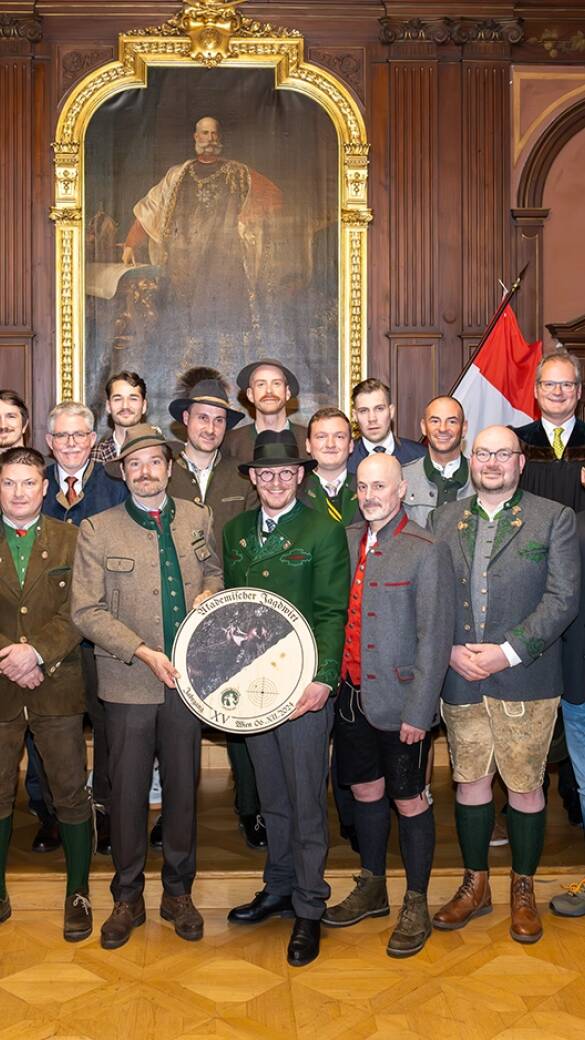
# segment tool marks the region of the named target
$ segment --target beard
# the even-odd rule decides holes
[[[195,142],[195,151],[197,156],[203,155],[210,156],[220,156],[223,150],[223,145],[220,143],[210,143],[203,145]]]

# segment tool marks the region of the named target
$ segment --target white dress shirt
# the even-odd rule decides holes
[[[554,438],[554,430],[559,428],[562,429],[561,439],[564,448],[569,440],[575,425],[576,420],[574,415],[562,423],[553,423],[543,417],[541,419],[542,424],[550,444],[552,447]]]
[[[366,437],[362,435],[362,441],[369,454],[372,454],[376,448],[383,447],[386,453],[391,455],[394,454],[395,448],[395,439],[391,429],[387,436],[383,441],[376,443],[369,441]]]

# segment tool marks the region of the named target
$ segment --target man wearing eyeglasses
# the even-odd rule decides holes
[[[318,956],[321,919],[330,890],[323,877],[328,846],[326,789],[329,763],[329,738],[333,720],[331,693],[337,687],[343,646],[350,578],[348,547],[344,525],[303,505],[296,496],[305,471],[315,468],[315,460],[301,457],[293,431],[264,431],[256,437],[253,460],[238,467],[255,484],[261,508],[243,512],[228,522],[224,528],[223,545],[225,587],[252,586],[286,597],[304,616],[313,630],[318,650],[317,672],[303,693],[292,716],[275,729],[246,738],[255,773],[267,833],[268,851],[264,875],[265,887],[250,903],[232,909],[227,919],[234,924],[257,924],[272,916],[296,917],[288,949],[288,963],[294,967],[307,964]]]
[[[102,464],[90,458],[96,440],[93,412],[80,402],[64,401],[53,408],[48,417],[47,444],[56,462],[47,467],[48,490],[43,502],[42,513],[78,527],[83,519],[91,517],[124,501],[128,494],[125,482],[109,477]],[[82,662],[87,700],[87,709],[93,728],[93,796],[97,811],[97,851],[103,854],[110,853],[109,810],[111,791],[108,773],[103,702],[98,698],[96,669],[92,645],[85,641],[82,644]],[[50,840],[51,836],[48,832],[43,840]]]
[[[582,378],[579,358],[562,348],[544,355],[537,369],[534,394],[541,412],[541,419],[516,429],[527,462],[521,481],[523,489],[572,507],[577,512],[585,510],[585,489],[582,482],[582,468],[585,464],[585,423],[575,416],[581,394]]]
[[[542,937],[542,926],[535,902],[533,882],[544,842],[545,810],[542,780],[563,684],[560,637],[577,612],[580,586],[580,563],[574,511],[518,488],[525,461],[517,435],[507,427],[493,426],[477,434],[470,463],[475,496],[447,504],[430,516],[432,533],[450,546],[456,576],[456,630],[449,668],[442,693],[442,713],[447,729],[456,790],[456,825],[464,866],[464,880],[452,899],[434,916],[434,927],[447,930],[461,929],[472,919],[492,910],[488,868],[488,850],[494,822],[492,783],[497,770],[508,791],[507,825],[512,855],[511,911],[510,937],[521,943],[534,943]]]

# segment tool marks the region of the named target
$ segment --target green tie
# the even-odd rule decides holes
[[[554,428],[553,433],[554,434],[552,447],[556,458],[559,459],[562,457],[564,449],[562,438],[563,428],[559,426],[558,428]]]

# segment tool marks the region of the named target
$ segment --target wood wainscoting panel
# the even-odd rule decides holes
[[[31,342],[21,341],[19,342],[4,338],[0,333],[0,388],[8,388],[16,392],[27,403],[31,401],[32,385]]]
[[[31,113],[32,67],[31,58],[0,54],[0,320],[0,330],[31,331],[31,214],[32,208],[31,185],[32,136]]]
[[[418,440],[421,435],[419,423],[428,401],[438,393],[438,366],[440,335],[425,334],[389,334],[390,342],[390,353],[391,387],[393,400],[396,404],[395,428],[399,435]]]

